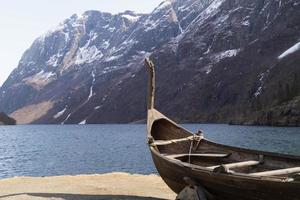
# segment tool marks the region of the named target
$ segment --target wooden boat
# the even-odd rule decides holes
[[[165,182],[172,190],[178,194],[185,188],[190,185],[198,185],[202,187],[207,199],[226,200],[300,200],[300,157],[238,148],[215,143],[206,139],[201,132],[194,134],[190,132],[166,117],[154,108],[155,88],[155,72],[153,63],[148,59],[144,60],[149,70],[149,88],[147,122],[148,142],[154,163],[160,175]]]

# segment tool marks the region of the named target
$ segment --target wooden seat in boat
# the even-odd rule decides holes
[[[214,158],[225,158],[231,155],[229,154],[225,154],[219,153],[221,154],[215,153],[204,153],[202,154],[178,154],[166,155],[167,158],[170,158],[175,159],[184,157],[188,156],[195,157],[199,157]]]
[[[298,173],[300,172],[300,167],[292,167],[294,168],[289,168],[274,170],[260,172],[252,173],[248,174],[255,177],[259,177],[274,176],[287,175],[291,174]]]
[[[215,172],[230,172],[231,169],[246,167],[254,166],[258,165],[262,163],[262,161],[255,161],[251,160],[249,161],[237,162],[235,163],[225,164],[214,166],[208,167],[206,168],[211,169]]]

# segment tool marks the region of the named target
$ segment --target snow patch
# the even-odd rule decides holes
[[[155,29],[162,21],[166,20],[174,22],[178,22],[179,26],[180,26],[177,15],[172,6],[172,4],[173,0],[166,0],[160,4],[146,20],[144,23],[145,30],[146,32]],[[163,12],[166,13],[159,18],[158,19],[154,17],[153,19],[153,14],[159,12],[164,9],[165,9],[168,8],[168,10]],[[178,28],[181,29],[181,33],[183,31],[181,27]]]
[[[64,35],[66,45],[70,40],[70,37],[69,32],[62,31],[63,36]]]
[[[98,110],[103,106],[101,104],[101,106],[97,106],[93,109]]]
[[[127,19],[128,20],[133,23],[139,20],[140,16],[136,16],[135,14],[135,16],[127,14],[120,15],[122,16],[122,17]]]
[[[95,84],[95,82],[96,80],[94,71],[93,70],[91,75],[92,77],[92,83],[90,89],[90,93],[87,100],[88,101],[93,97],[95,93],[93,92],[93,88]]]
[[[255,93],[254,94],[255,97],[258,97],[261,93],[263,88],[264,82],[265,77],[268,72],[268,70],[266,74],[265,72],[259,75],[259,85]]]
[[[63,110],[59,112],[55,115],[54,114],[54,119],[56,119],[60,117],[64,114],[67,109],[68,108],[64,108]]]
[[[150,15],[146,20],[143,25],[145,28],[145,30],[146,32],[157,28],[161,23],[162,22],[165,20],[176,22],[180,23],[178,21],[178,19],[176,13],[173,9],[170,9],[170,12],[168,12],[164,15],[157,19],[153,18],[153,14],[152,16]]]
[[[300,50],[300,42],[297,43],[290,48],[288,49],[279,56],[278,55],[278,59],[282,59],[287,56],[296,52]]]
[[[108,40],[104,40],[104,41],[101,46],[101,48],[106,49],[110,46],[110,42]]]
[[[111,31],[109,32],[113,32],[117,29],[115,27],[111,27],[107,30]]]
[[[186,29],[187,30],[188,30],[197,22],[199,25],[209,18],[214,16],[218,11],[220,6],[222,5],[225,0],[215,0],[202,12],[190,23]]]
[[[208,65],[210,66],[207,66],[205,73],[208,74],[210,74],[212,70],[213,66],[212,65]]]
[[[98,35],[96,32],[92,31],[89,33],[90,41],[95,41],[93,40],[97,39]]]
[[[50,66],[57,67],[59,64],[59,59],[64,55],[60,53],[57,54],[53,55],[52,55],[46,63],[49,67]]]
[[[223,0],[216,0],[212,2],[205,11],[205,15],[206,13],[207,15],[212,13],[221,6],[221,4],[225,1]]]
[[[177,9],[181,12],[185,12],[183,11],[189,10],[189,7],[188,7],[184,5],[184,6],[177,7],[179,8]]]
[[[103,53],[94,45],[90,46],[90,45],[98,36],[98,34],[96,32],[92,31],[89,34],[89,38],[84,46],[79,48],[76,55],[75,62],[73,63],[80,65],[78,64],[88,63],[92,63],[93,61],[101,59],[103,57]]]
[[[106,62],[108,62],[116,60],[122,56],[123,55],[118,55],[114,56],[111,56],[105,59]]]
[[[69,114],[66,118],[61,124],[64,125],[66,121],[67,123],[68,120],[71,116],[71,114]]]
[[[86,119],[82,121],[78,124],[81,125],[85,125],[87,123],[87,119]]]
[[[282,4],[282,1],[280,0],[278,2],[279,6],[278,4],[279,8],[281,8]]]
[[[250,26],[250,24],[249,20],[246,20],[241,23],[241,24],[245,26]]]
[[[98,60],[102,58],[103,57],[103,53],[99,50],[98,50],[96,46],[94,45],[90,47],[88,47],[88,43],[83,47],[79,48],[78,52],[77,52],[75,60],[75,64],[77,64],[90,63],[96,60]]]
[[[233,50],[229,50],[222,52],[220,52],[214,55],[213,54],[213,58],[215,62],[219,62],[221,60],[225,58],[232,57],[236,56],[240,51],[240,49],[231,49]]]
[[[154,29],[159,25],[160,21],[161,20],[154,21],[150,19],[147,19],[144,24],[145,30],[143,31],[147,32]]]
[[[262,90],[262,86],[259,86],[257,90],[254,95],[256,97],[257,97],[261,94]]]
[[[156,13],[166,8],[171,6],[172,4],[172,0],[166,0],[163,2],[157,7],[155,9],[153,12],[154,13]]]
[[[103,26],[101,27],[105,29],[109,28],[110,24],[107,24]]]

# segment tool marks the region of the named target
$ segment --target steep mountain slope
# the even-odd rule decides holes
[[[0,92],[0,109],[9,113],[21,123],[89,123],[112,122],[131,122],[145,119],[146,73],[143,64],[144,57],[151,56],[157,65],[158,76],[157,107],[175,119],[182,121],[197,122],[223,122],[280,125],[300,125],[300,70],[299,66],[300,56],[299,46],[300,36],[300,4],[298,0],[281,1],[263,0],[167,0],[162,3],[150,14],[137,14],[129,11],[115,15],[94,11],[89,11],[80,16],[75,15],[66,20],[55,29],[38,38],[24,54],[19,64],[2,87]]]
[[[172,102],[161,109],[179,119],[190,121],[224,122],[278,125],[299,125],[300,116],[299,107],[299,66],[299,50],[281,59],[280,55],[299,41],[299,21],[300,13],[296,11],[299,7],[299,1],[216,1],[199,16],[191,26],[191,30],[186,30],[180,41],[174,43],[163,49],[152,56],[160,60],[160,65],[165,66],[159,74],[170,74],[170,84],[162,86],[161,91],[168,91],[170,96],[166,98],[162,93],[157,96],[164,98],[160,101],[165,103],[168,99],[173,98]],[[173,87],[178,83],[183,83],[181,87]],[[176,77],[175,73],[180,74]]]

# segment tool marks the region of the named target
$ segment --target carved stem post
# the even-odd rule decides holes
[[[149,60],[151,59],[146,58],[145,61],[145,63],[147,67],[149,72],[148,87],[148,96],[147,109],[149,110],[154,108],[155,94],[155,67],[152,61]]]

